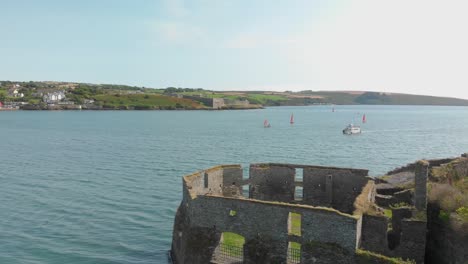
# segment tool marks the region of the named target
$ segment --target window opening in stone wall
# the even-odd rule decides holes
[[[396,232],[395,230],[388,230],[387,233],[387,241],[388,247],[390,250],[394,250],[400,244],[400,240],[401,234]]]
[[[301,168],[296,168],[295,171],[295,181],[298,182],[303,182],[303,169]]]
[[[215,249],[212,259],[213,262],[224,263],[243,263],[244,257],[244,250],[245,238],[238,234],[230,232],[223,232],[221,235],[220,241],[218,245]]]
[[[245,166],[242,166],[242,176],[244,180],[248,180],[249,178],[249,165]]]
[[[204,188],[208,188],[208,173],[204,173]]]
[[[288,245],[287,260],[287,264],[297,264],[301,263],[301,244],[296,242],[289,242]]]
[[[290,212],[288,218],[288,234],[290,235],[301,236],[301,214],[297,213]]]
[[[301,186],[295,186],[294,199],[296,201],[302,201],[303,199],[303,187]]]
[[[242,195],[247,198],[251,198],[249,196],[249,185],[243,185],[242,188]]]

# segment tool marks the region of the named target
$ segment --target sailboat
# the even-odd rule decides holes
[[[366,115],[364,114],[362,118],[362,123],[366,123]]]
[[[264,128],[270,128],[271,126],[267,119],[265,119],[264,122]]]
[[[290,119],[290,124],[294,124],[294,116],[292,113]]]

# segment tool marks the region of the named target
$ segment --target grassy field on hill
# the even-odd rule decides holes
[[[93,97],[99,105],[106,109],[131,109],[131,108],[143,110],[148,109],[148,110],[153,109],[201,109],[205,108],[205,107],[191,100],[155,94],[101,94]]]

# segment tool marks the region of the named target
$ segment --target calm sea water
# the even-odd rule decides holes
[[[280,162],[369,168],[371,175],[377,175],[420,158],[433,158],[455,156],[468,151],[468,107],[358,106],[337,106],[334,114],[329,106],[310,106],[306,107],[284,107],[242,111],[114,111],[0,112],[0,263],[167,263],[166,252],[170,247],[173,218],[181,197],[181,177],[194,171],[224,163],[245,165],[246,170],[249,162]],[[368,122],[363,125],[363,134],[354,136],[345,136],[340,132],[348,122],[359,122],[365,112]],[[263,119],[268,119],[273,127],[267,129],[263,128]],[[289,125],[290,113],[294,113],[296,124]]]

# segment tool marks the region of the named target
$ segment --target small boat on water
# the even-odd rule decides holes
[[[290,124],[294,124],[294,116],[292,113],[290,119]]]
[[[265,119],[264,122],[264,128],[270,128],[271,126],[267,119]]]
[[[342,130],[343,134],[347,135],[356,134],[360,134],[361,132],[361,128],[360,126],[356,126],[352,124],[350,124],[344,129]]]

